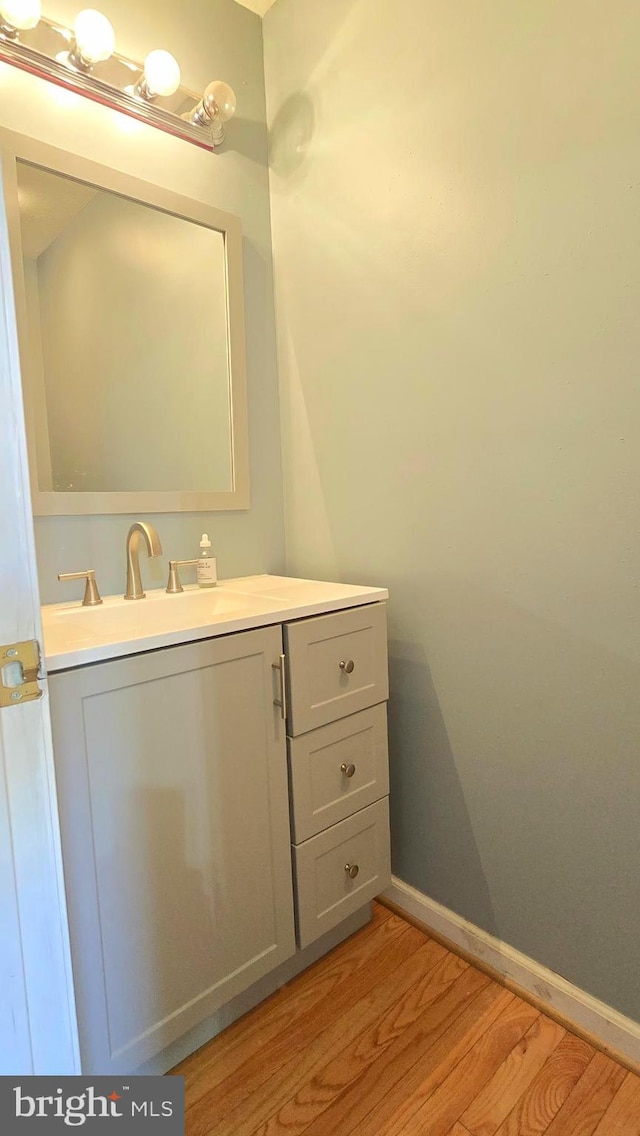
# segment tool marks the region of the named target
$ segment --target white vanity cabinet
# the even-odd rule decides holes
[[[285,732],[277,705],[278,677],[272,667],[282,653],[282,628],[277,625],[51,674],[50,687],[65,872],[84,1072],[131,1072],[295,953]]]
[[[175,596],[153,591],[139,604],[112,597],[91,611],[77,603],[43,609],[63,856],[83,1073],[164,1072],[369,920],[371,900],[390,883],[386,701],[388,696],[385,590],[258,575]]]
[[[289,623],[285,627],[288,685],[288,752],[290,776],[297,939],[303,949],[389,886],[390,880],[387,725],[388,682],[386,604],[376,603]]]

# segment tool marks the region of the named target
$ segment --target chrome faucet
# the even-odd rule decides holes
[[[140,543],[140,536],[144,537],[148,557],[156,557],[162,555],[162,547],[159,535],[152,524],[144,522],[135,522],[129,529],[126,542],[127,566],[126,588],[124,599],[129,600],[136,600],[145,598],[145,593],[142,586],[139,561]]]

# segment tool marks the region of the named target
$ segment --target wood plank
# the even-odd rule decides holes
[[[627,1074],[624,1081],[594,1132],[594,1136],[640,1136],[640,1078],[633,1074]]]
[[[234,1076],[233,1093],[235,1107],[225,1116],[220,1104],[220,1095],[225,1083],[208,1093],[188,1109],[189,1136],[203,1136],[213,1132],[233,1136],[250,1136],[264,1116],[270,1116],[285,1104],[306,1080],[310,1080],[335,1051],[339,1052],[370,1026],[392,1005],[417,985],[423,990],[433,987],[433,998],[437,996],[468,968],[465,963],[443,951],[439,944],[425,940],[407,959],[399,952],[386,982],[377,982],[367,997],[362,998],[345,1013],[335,1019],[332,1004],[329,1008],[331,1024],[316,1036],[315,1013],[309,1016],[307,1037],[294,1048],[290,1044],[287,1063],[265,1084],[248,1093],[244,1073],[250,1074],[256,1062],[242,1066]]]
[[[388,907],[377,900],[374,900],[372,904],[372,921],[377,920],[382,921],[390,916],[394,914]]]
[[[252,1092],[257,1091],[282,1069],[297,1059],[297,1055],[351,1011],[364,999],[383,989],[386,982],[393,980],[400,964],[429,943],[413,928],[406,927],[402,934],[388,943],[328,996],[303,1011],[290,1020],[266,1041],[260,1035],[254,1039],[249,1053],[243,1047],[227,1056],[222,1052],[214,1070],[209,1070],[199,1086],[199,1091],[190,1097],[191,1122],[195,1123],[196,1105],[202,1103],[201,1115],[209,1115],[212,1103],[217,1117],[221,1118],[236,1107]],[[425,956],[428,961],[427,970],[449,956],[434,942]]]
[[[401,919],[374,905],[374,921],[175,1069],[187,1077],[187,1134],[195,1136],[640,1136],[640,1080],[495,982]]]
[[[261,1053],[277,1035],[290,1029],[293,1023],[316,1007],[331,1001],[338,991],[349,987],[355,977],[379,965],[378,955],[386,950],[408,930],[408,924],[376,903],[371,923],[341,944],[318,962],[284,986],[252,1011],[233,1024],[174,1069],[171,1073],[184,1076],[187,1099],[193,1103],[255,1054]],[[414,928],[412,938],[403,940],[408,955],[412,942],[416,948],[428,939]]]
[[[397,1108],[393,1119],[383,1130],[385,1136],[445,1136],[515,1045],[538,1017],[538,1012],[526,1003],[514,998],[497,1020],[470,1049],[444,1080],[434,1086],[432,1077],[428,1075],[422,1085]]]
[[[591,1136],[624,1081],[626,1074],[625,1069],[600,1052],[596,1052],[583,1075],[577,1083],[546,1132],[544,1136]]]
[[[376,1062],[305,1131],[305,1136],[351,1136],[378,1136],[385,1124],[393,1118],[400,1104],[428,1078],[434,1089],[451,1071],[462,1057],[502,1013],[515,998],[497,984],[489,981],[477,994],[465,1003],[441,1033],[430,1030],[426,1015],[418,1020],[381,1060]],[[478,972],[471,968],[456,984],[455,990],[460,991],[473,974],[477,980]]]
[[[514,1048],[503,1063],[462,1116],[461,1121],[473,1136],[493,1136],[526,1090],[541,1070],[547,1059],[560,1043],[565,1035],[564,1029],[546,1017],[541,1015]]]
[[[560,1110],[595,1054],[593,1048],[582,1040],[567,1033],[563,1040],[545,1064],[542,1070],[498,1130],[498,1136],[539,1136],[546,1131]]]
[[[381,896],[378,901],[387,906],[389,910],[440,943],[448,950],[457,955],[523,1000],[526,1001],[566,1030],[585,1041],[598,1051],[603,1053],[636,1075],[640,1077],[640,1064],[627,1055],[605,1041],[598,1035],[586,1029],[562,1012],[552,1003],[536,995],[515,981],[510,979],[501,971],[492,966],[476,953],[465,948],[448,937],[431,928],[425,921],[412,914],[385,896]]]
[[[469,1001],[473,1001],[483,985],[489,985],[485,977],[468,968],[451,987],[434,997],[435,971],[429,987],[422,991],[417,987],[396,1003],[366,1031],[359,1035],[352,1044],[336,1055],[280,1109],[256,1130],[256,1136],[297,1136],[308,1134],[315,1120],[323,1120],[332,1103],[339,1106],[342,1094],[373,1069],[383,1064],[386,1053],[396,1045],[405,1046],[406,1035],[412,1039],[416,1022],[425,1035],[435,1039],[454,1023]],[[345,1130],[341,1108],[339,1130],[342,1136]],[[329,1132],[337,1132],[332,1122]]]

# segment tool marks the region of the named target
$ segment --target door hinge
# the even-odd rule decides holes
[[[39,643],[35,640],[21,642],[0,646],[0,708],[10,707],[41,698],[43,693],[38,683],[41,660]]]

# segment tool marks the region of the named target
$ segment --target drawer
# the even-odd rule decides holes
[[[288,741],[293,839],[297,845],[388,794],[389,786],[386,703],[378,705]]]
[[[382,603],[354,608],[285,625],[285,648],[288,660],[288,733],[293,736],[301,734],[386,700],[388,695],[386,605]]]
[[[387,797],[299,845],[293,845],[297,904],[297,930],[299,946],[303,949],[372,899],[390,884],[389,814]],[[353,879],[346,869],[346,865],[359,870]]]

